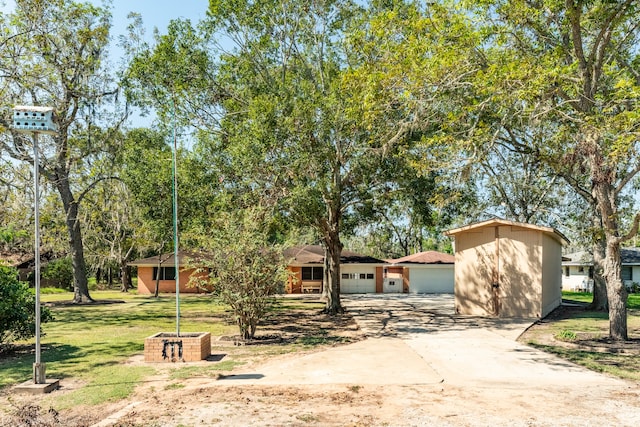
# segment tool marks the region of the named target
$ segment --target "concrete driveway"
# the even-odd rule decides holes
[[[304,354],[288,354],[217,379],[212,385],[208,376],[190,386],[193,394],[185,396],[187,388],[177,391],[180,395],[164,408],[181,408],[182,418],[169,414],[158,425],[176,426],[181,425],[206,426],[210,425],[355,426],[541,426],[591,426],[610,425],[635,427],[640,425],[640,393],[637,385],[595,373],[516,342],[516,338],[530,325],[532,320],[489,319],[455,316],[452,295],[343,295],[343,303],[369,338],[352,344]]]
[[[220,383],[281,384],[394,384],[401,385],[446,383],[459,386],[478,385],[485,387],[495,385],[502,387],[540,384],[549,385],[570,383],[579,386],[619,385],[623,382],[585,369],[548,354],[520,344],[516,340],[536,319],[494,319],[454,315],[452,295],[378,295],[343,295],[342,302],[368,337],[363,341],[297,357],[270,362],[262,366],[259,372],[248,372],[223,378]]]
[[[622,382],[588,370],[539,350],[520,344],[515,340],[538,319],[513,319],[461,316],[454,313],[454,295],[396,295],[392,296],[358,295],[345,297],[342,301],[367,335],[374,338],[393,337],[399,339],[418,355],[433,369],[442,382],[463,386],[474,385],[488,386],[492,384],[517,387],[523,384],[563,385],[568,383],[585,386],[610,385]]]

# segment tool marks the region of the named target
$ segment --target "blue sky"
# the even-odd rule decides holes
[[[180,18],[190,19],[194,23],[205,17],[209,2],[208,0],[111,0],[112,24],[110,53],[110,62],[115,65],[119,63],[121,50],[116,47],[118,36],[126,33],[126,28],[129,22],[127,15],[131,12],[141,13],[147,41],[152,42],[155,27],[162,33],[166,33],[166,29],[170,20]],[[153,114],[149,117],[141,117],[135,114],[131,119],[133,126],[140,126],[149,125],[153,118]],[[15,7],[15,0],[0,0],[0,12],[12,12]],[[105,3],[101,0],[88,0],[101,7]],[[76,0],[80,2],[87,0]]]
[[[208,0],[111,0],[112,5],[111,9],[113,18],[112,39],[113,45],[117,40],[118,36],[126,33],[126,27],[128,23],[127,16],[130,12],[136,12],[141,14],[146,31],[146,36],[150,42],[155,28],[159,29],[161,33],[165,32],[170,20],[178,18],[186,18],[191,19],[194,23],[206,16],[206,12],[209,3]],[[4,7],[0,7],[1,11],[7,12],[15,9],[15,0],[0,0],[0,4],[5,3]],[[90,0],[90,2],[99,5],[103,5],[103,0]],[[112,62],[117,62],[118,58],[112,58]]]

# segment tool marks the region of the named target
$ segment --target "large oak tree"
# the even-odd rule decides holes
[[[640,23],[638,3],[630,0],[616,2],[567,0],[563,1],[519,2],[493,1],[482,2],[480,10],[487,36],[484,42],[485,63],[476,85],[483,85],[487,110],[475,109],[477,114],[491,116],[492,120],[486,120],[496,138],[548,165],[591,205],[595,219],[601,224],[599,239],[603,248],[602,273],[605,279],[610,321],[610,339],[627,340],[626,290],[621,275],[620,245],[637,234],[640,215],[627,227],[622,226],[621,199],[633,179],[640,171],[639,143],[640,125],[638,98],[640,91],[640,58],[637,47],[640,40]]]
[[[2,36],[2,55],[0,59],[0,71],[2,78],[0,97],[5,105],[24,105],[49,106],[54,108],[59,132],[54,136],[41,136],[39,171],[57,191],[63,206],[74,273],[74,302],[92,301],[88,289],[81,223],[78,211],[82,199],[96,184],[108,177],[108,173],[91,167],[91,161],[112,151],[113,132],[94,134],[93,129],[100,126],[117,127],[120,121],[104,115],[104,104],[116,95],[115,87],[103,63],[105,57],[111,23],[111,15],[107,10],[88,4],[65,0],[17,0],[15,14],[1,16]],[[31,138],[11,131],[3,133],[0,142],[3,156],[9,156],[15,160],[33,163]],[[0,118],[0,125],[6,130],[10,129],[11,111],[4,111]]]

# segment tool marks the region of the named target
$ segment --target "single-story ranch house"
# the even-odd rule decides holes
[[[455,311],[460,314],[505,317],[534,317],[543,318],[561,303],[562,280],[561,275],[562,247],[569,242],[561,233],[552,228],[498,219],[493,219],[481,222],[450,230],[446,234],[455,238]]]
[[[340,275],[341,293],[453,293],[453,256],[433,251],[420,253],[388,262],[369,256],[343,250],[341,256]],[[324,249],[319,245],[302,245],[286,249],[284,254],[289,263],[288,267],[292,274],[286,286],[286,293],[321,293],[323,284]],[[159,293],[175,293],[175,265],[173,253],[167,253],[160,256],[155,256],[131,262],[128,265],[138,267],[138,294],[153,294],[155,289],[156,279],[159,275]],[[181,293],[191,293],[202,292],[199,288],[187,285],[194,274],[200,274],[204,277],[206,273],[196,273],[196,269],[187,266],[194,265],[196,254],[180,251],[179,256],[180,273],[179,280]]]
[[[593,256],[589,253],[585,251],[566,254],[563,258],[562,267],[563,270],[562,283],[563,290],[572,291],[593,292]],[[635,284],[640,284],[640,248],[621,248],[622,278],[627,288],[631,288]]]
[[[159,278],[158,286],[160,293],[176,293],[175,260],[174,253],[173,252],[138,260],[128,263],[128,265],[137,267],[138,285],[138,294],[154,294],[156,283],[156,278]],[[190,262],[193,266],[193,260],[197,260],[198,256],[192,253],[184,251],[178,251],[178,262],[180,271],[179,276],[179,285],[181,293],[198,293],[203,291],[200,288],[188,285],[191,277],[198,274],[205,279],[207,273],[196,273],[197,268],[186,267]]]

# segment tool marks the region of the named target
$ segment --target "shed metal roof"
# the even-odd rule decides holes
[[[564,235],[554,228],[549,227],[517,222],[498,218],[494,218],[489,220],[470,224],[457,228],[446,231],[444,234],[448,236],[454,236],[463,232],[486,227],[503,225],[504,226],[509,226],[525,228],[542,232],[554,238],[564,245],[569,243],[569,241]]]

